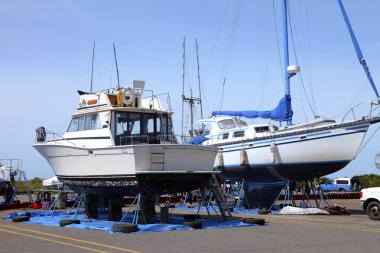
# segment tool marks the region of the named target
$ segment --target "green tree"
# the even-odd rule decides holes
[[[362,184],[363,188],[376,187],[380,187],[380,176],[375,174],[366,174],[364,175],[360,175],[360,180]]]
[[[41,189],[42,187],[42,182],[43,180],[37,177],[34,178],[28,181],[28,186],[30,191],[32,192],[37,189]],[[17,193],[25,193],[27,192],[27,188],[25,182],[21,180],[17,190]],[[16,180],[14,183],[14,186],[16,186],[17,182]]]

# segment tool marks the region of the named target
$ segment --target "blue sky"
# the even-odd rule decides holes
[[[190,1],[98,1],[2,0],[0,11],[0,111],[1,115],[0,134],[0,158],[23,158],[27,176],[47,178],[54,175],[46,161],[33,149],[35,128],[42,126],[59,134],[65,131],[79,99],[76,90],[89,90],[90,82],[92,45],[96,40],[96,57],[94,73],[94,90],[114,87],[117,81],[113,58],[112,43],[116,44],[121,83],[125,86],[134,79],[146,81],[146,88],[154,90],[156,94],[170,92],[172,107],[175,113],[175,129],[179,135],[180,124],[182,80],[182,39],[186,36],[187,50],[186,90],[192,89],[197,94],[196,64],[194,39],[198,38],[201,75],[205,114],[209,116],[213,109],[219,109],[221,101],[220,83],[226,78],[222,109],[273,109],[284,93],[282,74],[275,30],[275,19],[278,26],[280,47],[282,48],[280,9],[281,0],[209,1],[196,0]],[[336,0],[291,0],[290,5],[297,58],[301,67],[302,78],[309,97],[313,90],[314,108],[318,115],[341,119],[348,107],[375,97],[357,60],[356,55]],[[379,0],[343,0],[346,9],[375,82],[380,82],[380,29],[378,18]],[[353,162],[345,168],[332,176],[348,176],[367,173],[380,173],[375,169],[374,157],[379,148],[380,133],[376,133]],[[292,92],[295,116],[294,123],[313,118],[298,76],[292,79]],[[236,22],[231,57],[226,57],[235,19]],[[291,41],[291,65],[296,63]],[[379,127],[375,125],[370,128],[367,138]],[[237,8],[240,2],[241,6],[236,19]]]

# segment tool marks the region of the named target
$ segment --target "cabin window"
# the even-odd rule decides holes
[[[86,130],[90,130],[99,129],[103,127],[101,124],[100,119],[98,114],[87,114],[89,115],[74,116],[72,119],[68,129],[67,132],[81,131]]]
[[[172,142],[172,130],[170,117],[167,115],[163,115],[144,113],[138,113],[116,112],[115,115],[116,124],[115,135],[115,145],[130,145],[144,143],[148,143],[152,144],[156,143],[160,143],[160,140],[164,140]]]
[[[129,129],[128,128],[130,135],[139,135],[143,134],[141,132],[141,115],[139,114],[132,114],[132,113],[128,115],[129,117],[128,125]]]
[[[101,126],[99,116],[98,114],[94,114],[90,115],[85,115],[84,128],[84,130],[89,130],[102,128],[102,124]]]
[[[222,129],[226,129],[233,128],[237,127],[237,126],[234,120],[232,119],[226,119],[218,121],[218,123],[217,123],[219,128]]]
[[[260,133],[269,131],[269,126],[262,126],[260,127],[256,127],[254,128],[256,133]]]
[[[173,138],[172,131],[172,127],[171,118],[166,115],[158,115],[157,118],[157,124],[158,134],[160,137],[161,141],[172,142],[176,142]]]
[[[219,134],[218,139],[221,140],[228,139],[229,135],[229,133],[221,133],[223,134]]]
[[[237,123],[240,127],[245,127],[249,125],[244,121],[239,119],[235,119]]]
[[[233,137],[235,138],[238,137],[243,137],[245,133],[242,129],[241,131],[236,131],[233,133]]]

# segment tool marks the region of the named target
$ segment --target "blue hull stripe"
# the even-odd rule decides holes
[[[309,134],[307,134],[308,137],[313,136],[315,136],[327,134],[331,134],[331,131],[324,131],[324,132]]]
[[[367,130],[368,130],[369,126],[359,126],[355,127],[347,128],[345,130],[347,131],[360,129]]]
[[[270,145],[257,146],[256,145],[266,143],[270,143],[275,142],[276,145],[282,145],[300,142],[312,141],[320,139],[329,138],[346,135],[359,133],[362,132],[367,132],[367,128],[366,130],[357,131],[353,132],[349,132],[335,135],[324,136],[316,138],[310,139],[299,139],[299,136],[295,137],[279,139],[275,139],[264,141],[256,142],[252,142],[248,143],[249,144],[253,144],[256,146],[250,147],[245,148],[248,149],[260,148],[270,146]],[[230,152],[235,151],[238,149],[231,150],[229,149],[237,148],[246,147],[247,143],[244,143],[244,144],[228,147],[228,146],[223,148],[224,153],[225,152]],[[291,139],[297,139],[296,141],[292,141],[283,143],[277,143],[286,139],[288,140]]]
[[[322,164],[341,163],[348,163],[352,161],[350,160],[337,160],[335,161],[331,161],[311,162],[307,162],[289,163],[278,163],[254,164],[250,164],[247,166],[256,167],[260,167],[277,166],[285,166],[304,165],[310,165],[314,164],[314,165],[318,164]],[[225,165],[225,168],[241,168],[241,165],[239,164],[235,164],[231,165]]]

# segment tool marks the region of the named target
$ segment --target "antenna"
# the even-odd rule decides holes
[[[93,46],[92,61],[91,76],[90,92],[91,93],[92,93],[93,81],[93,73],[94,59],[95,53],[94,55],[95,49],[95,42],[94,40]]]
[[[118,85],[118,89],[120,89],[119,74],[117,60],[115,46],[114,42],[113,44],[113,48],[115,61],[117,74]]]
[[[199,94],[199,100],[201,112],[201,118],[203,118],[203,116],[202,101],[201,98],[202,98],[201,93],[201,88],[200,71],[199,61],[198,46],[197,39],[195,39],[196,47],[197,62],[198,78]]]

